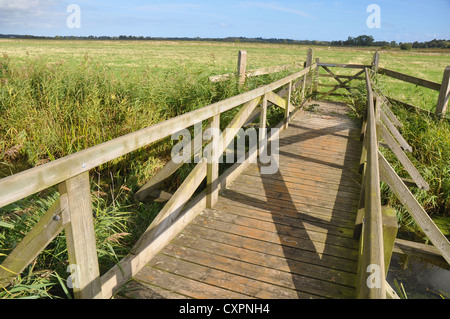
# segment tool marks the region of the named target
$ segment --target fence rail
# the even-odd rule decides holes
[[[139,270],[204,208],[214,206],[220,189],[230,183],[256,156],[257,152],[248,153],[244,163],[237,163],[219,177],[217,158],[234,139],[240,128],[259,117],[259,128],[266,128],[267,107],[274,105],[284,109],[284,120],[278,124],[277,129],[286,129],[292,116],[301,110],[301,101],[294,107],[291,102],[295,91],[301,91],[301,100],[317,89],[319,76],[333,77],[338,83],[331,91],[323,93],[323,97],[334,94],[338,88],[352,89],[349,83],[364,76],[367,93],[367,114],[363,125],[364,143],[361,159],[363,179],[360,202],[360,208],[355,226],[355,238],[360,238],[362,250],[359,262],[358,298],[382,298],[394,292],[384,280],[395,240],[387,240],[384,209],[381,205],[380,180],[386,182],[410,213],[445,260],[450,263],[450,246],[448,242],[377,148],[381,137],[410,174],[415,184],[426,191],[428,185],[403,152],[412,150],[397,129],[401,124],[389,108],[390,99],[377,90],[371,79],[370,69],[381,74],[440,91],[437,112],[445,111],[448,102],[450,67],[445,70],[442,85],[378,67],[378,52],[374,57],[372,65],[323,63],[318,59],[312,64],[312,50],[308,50],[306,61],[302,70],[270,84],[182,115],[32,169],[7,177],[0,180],[0,208],[50,187],[57,185],[61,196],[0,266],[0,285],[7,285],[11,279],[18,275],[61,231],[65,229],[70,264],[78,267],[76,271],[78,286],[74,288],[75,298],[108,298]],[[220,128],[220,114],[241,106],[238,113],[227,126],[228,130],[202,143],[211,150],[197,165],[153,221],[128,255],[104,275],[100,277],[93,226],[92,206],[89,182],[89,170],[156,142],[203,121],[208,121],[208,129]],[[145,186],[135,196],[143,198],[162,181],[175,172],[181,165],[171,161]],[[344,76],[333,73],[330,68],[358,69],[357,74]],[[194,198],[194,193],[206,178],[207,188]],[[240,55],[239,64],[241,70],[245,68],[243,62],[244,55]],[[270,141],[278,136],[277,131],[266,138]],[[318,72],[321,67],[328,73],[322,76]]]
[[[293,113],[297,112],[299,108],[294,109],[290,103],[293,90],[300,89],[305,90],[304,82],[316,65],[311,65],[298,72],[270,84],[191,112],[57,160],[2,179],[0,181],[0,208],[53,186],[58,185],[60,198],[34,228],[5,260],[0,267],[0,285],[7,285],[9,281],[17,275],[46,247],[49,242],[65,228],[70,265],[76,265],[77,286],[73,287],[75,298],[110,298],[116,290],[149,261],[154,254],[160,249],[203,208],[213,206],[217,200],[218,190],[236,176],[250,161],[234,166],[222,176],[218,176],[218,161],[216,160],[235,137],[241,127],[257,112],[261,118],[261,128],[265,127],[266,111],[269,101],[285,110],[285,118],[277,129],[285,129]],[[208,157],[201,160],[164,207],[132,249],[130,254],[100,278],[93,225],[92,206],[89,182],[89,170],[160,140],[203,121],[209,121],[211,128],[219,128],[221,114],[239,106],[243,106],[223,133],[218,136],[211,136],[212,151],[208,153]],[[188,203],[200,184],[206,178],[208,187],[200,196]],[[269,140],[277,137],[275,135],[268,136]],[[248,154],[253,157],[258,154]]]
[[[384,141],[413,179],[415,184],[421,188],[427,190],[429,186],[407,157],[403,151],[411,151],[411,146],[406,142],[397,129],[401,124],[390,109],[388,100],[381,92],[377,92],[373,89],[374,84],[370,76],[370,70],[366,68],[365,73],[367,96],[367,115],[363,125],[364,142],[361,159],[363,179],[360,202],[360,207],[355,226],[355,238],[361,238],[361,254],[359,260],[359,273],[357,291],[359,298],[384,298],[387,294],[391,297],[395,297],[391,288],[384,280],[389,264],[390,258],[395,245],[396,227],[389,226],[389,217],[381,206],[380,181],[385,182],[391,189],[444,259],[450,264],[450,243],[412,194],[404,182],[393,169],[378,148],[381,138]],[[373,72],[373,76],[377,76],[377,72]]]

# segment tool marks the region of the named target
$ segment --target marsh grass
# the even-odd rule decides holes
[[[450,163],[448,160],[450,157],[450,123],[446,120],[437,120],[434,118],[423,114],[411,113],[400,107],[396,107],[392,109],[403,124],[401,132],[404,137],[413,148],[412,153],[407,154],[412,162],[430,186],[430,190],[426,191],[415,188],[411,189],[413,194],[422,206],[435,221],[438,226],[446,236],[450,235],[448,230],[450,223]],[[398,200],[392,193],[386,185],[382,185],[382,192],[387,203],[396,207],[402,224],[406,230],[418,234],[423,238],[425,237],[418,228],[414,221],[409,215]],[[408,174],[389,150],[382,151],[401,177],[410,178]]]
[[[100,62],[87,55],[77,62],[62,61],[55,63],[44,57],[26,57],[19,62],[5,54],[0,59],[0,171],[1,178],[54,160],[176,116],[230,97],[284,77],[286,73],[266,76],[247,81],[242,87],[234,80],[213,84],[208,81],[209,74],[200,68],[175,67],[164,71],[148,69],[143,72],[132,72],[112,70]],[[102,275],[128,253],[130,249],[160,210],[164,204],[152,202],[139,202],[132,196],[149,178],[169,160],[173,141],[168,138],[133,152],[90,171],[91,187],[98,257]],[[51,243],[11,286],[0,291],[0,298],[37,298],[72,297],[66,287],[68,259],[65,238],[63,232]],[[6,257],[52,205],[58,196],[57,188],[53,187],[0,209],[0,262]],[[176,174],[166,181],[165,190],[174,192],[195,166],[186,163]],[[222,114],[222,125],[224,129],[238,109]],[[270,110],[269,123],[276,124],[282,111]]]

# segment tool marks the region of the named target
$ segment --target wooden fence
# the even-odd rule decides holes
[[[260,116],[260,128],[266,128],[266,114],[268,105],[272,104],[284,109],[285,119],[276,127],[281,130],[286,128],[290,119],[301,107],[292,108],[291,96],[295,90],[305,90],[305,79],[310,78],[315,65],[310,65],[302,70],[273,83],[185,114],[51,162],[5,178],[0,180],[0,208],[53,186],[58,185],[60,197],[45,215],[26,236],[0,266],[0,285],[6,286],[16,276],[64,229],[66,236],[70,265],[75,265],[73,276],[77,277],[75,281],[74,294],[76,298],[110,298],[116,290],[142,268],[151,258],[204,208],[213,206],[217,200],[219,190],[236,177],[257,154],[247,154],[247,159],[243,164],[237,163],[219,177],[217,159],[234,139],[240,128],[250,119]],[[100,276],[94,233],[89,175],[90,170],[138,149],[149,145],[203,121],[208,121],[211,128],[218,129],[220,125],[220,114],[238,107],[241,107],[225,131],[218,136],[211,136],[212,151],[196,165],[194,169],[167,203],[126,257],[104,275]],[[191,200],[194,193],[206,177],[208,188],[198,196]],[[277,133],[267,137],[269,141],[277,137]],[[168,165],[173,172],[174,166]]]
[[[342,88],[351,91],[350,82],[364,75],[368,97],[367,114],[363,127],[364,145],[362,157],[363,176],[362,193],[354,237],[361,238],[361,252],[358,291],[359,298],[384,298],[387,292],[393,295],[384,279],[395,237],[395,227],[386,227],[380,196],[380,180],[388,184],[446,261],[450,263],[450,244],[379,151],[380,136],[399,159],[419,187],[427,189],[428,185],[402,152],[411,148],[395,127],[401,125],[389,108],[389,99],[375,89],[370,77],[371,69],[380,73],[440,91],[437,111],[445,111],[448,100],[448,85],[449,67],[444,73],[444,80],[441,85],[409,76],[400,75],[396,72],[378,68],[378,54],[371,65],[321,63],[318,59],[312,64],[312,50],[308,50],[307,59],[302,70],[273,83],[168,120],[32,169],[7,177],[0,180],[0,208],[53,186],[58,185],[60,197],[45,215],[26,236],[0,266],[0,285],[6,286],[16,276],[64,229],[66,237],[70,264],[76,266],[77,285],[74,289],[75,298],[108,298],[138,271],[204,208],[211,207],[216,203],[219,190],[225,187],[257,156],[257,152],[248,153],[244,163],[236,163],[219,177],[218,158],[235,137],[240,127],[259,117],[259,128],[266,128],[267,106],[275,105],[284,109],[285,119],[277,125],[278,130],[286,129],[293,115],[301,110],[302,103],[293,108],[291,98],[295,91],[300,91],[302,98],[317,89],[320,66],[327,72],[326,76],[335,78],[339,82],[331,91],[324,93],[323,97],[334,94],[337,89]],[[127,256],[105,274],[100,276],[94,234],[89,174],[90,170],[138,149],[149,145],[203,121],[208,121],[208,128],[219,129],[221,113],[240,107],[239,111],[221,135],[212,134],[209,140],[210,150],[200,161],[160,212]],[[144,198],[162,181],[178,169],[182,165],[171,161],[146,185],[137,194],[137,198]],[[336,75],[331,71],[331,67],[359,69],[357,73],[351,76]],[[208,187],[192,199],[195,192],[206,177]],[[383,280],[372,282],[372,275],[378,271]],[[279,136],[275,133],[267,137],[269,141]]]
[[[379,150],[380,140],[383,139],[387,146],[396,156],[418,187],[427,190],[429,186],[407,157],[403,151],[411,151],[411,147],[396,128],[401,124],[390,109],[390,101],[379,91],[373,89],[374,84],[369,74],[370,70],[365,68],[365,76],[367,95],[367,113],[363,125],[363,150],[361,158],[363,180],[358,214],[355,226],[354,237],[360,239],[360,251],[357,293],[359,298],[378,299],[385,298],[386,294],[394,299],[395,293],[384,280],[388,269],[397,231],[395,213],[392,217],[387,209],[381,206],[380,180],[386,183],[411,215],[417,224],[445,260],[450,264],[450,243],[412,194],[404,182],[397,174]],[[378,76],[374,70],[373,77]]]

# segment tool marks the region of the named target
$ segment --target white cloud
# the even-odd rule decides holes
[[[17,0],[13,1],[9,0],[0,0],[0,27],[4,28],[31,27],[38,27],[51,28],[57,20],[60,20],[66,13],[60,10],[54,10],[59,1],[55,0]]]
[[[248,8],[256,7],[259,8],[268,9],[283,12],[289,13],[301,16],[303,17],[314,18],[314,16],[313,16],[308,13],[304,11],[293,8],[282,6],[275,2],[268,3],[264,2],[242,2],[241,1],[240,6]]]
[[[0,0],[0,9],[3,10],[7,9],[14,10],[25,10],[36,9],[46,3],[52,2],[53,1],[43,0],[13,0],[15,1],[7,0]]]

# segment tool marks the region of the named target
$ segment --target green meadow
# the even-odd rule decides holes
[[[241,87],[233,80],[218,83],[209,83],[208,76],[236,72],[238,51],[247,50],[249,70],[305,62],[308,47],[295,45],[208,42],[132,41],[87,41],[1,39],[0,44],[0,178],[34,167],[179,115],[255,88],[286,76],[289,71],[250,79]],[[135,200],[133,194],[158,170],[169,160],[172,141],[165,140],[104,165],[90,172],[98,253],[102,274],[126,254],[163,205],[150,201],[142,203]],[[402,132],[414,148],[411,158],[432,188],[428,193],[417,190],[415,194],[448,236],[450,201],[450,166],[448,162],[450,147],[450,129],[448,121],[440,121],[396,108],[395,110],[405,124]],[[63,234],[56,238],[16,281],[15,285],[0,290],[0,298],[45,298],[72,297],[65,287],[67,263],[67,251]],[[52,188],[0,209],[0,262],[10,252],[54,202],[58,195],[57,188]],[[450,64],[450,50],[380,50],[380,66],[440,83],[445,67]],[[434,112],[438,92],[384,77],[378,83],[386,95]],[[371,64],[375,48],[348,48],[313,46],[314,58],[320,58],[320,62]],[[398,207],[400,223],[415,233],[414,223],[401,208],[387,188],[383,187],[384,202]],[[193,167],[185,165],[164,185],[167,191],[174,191]],[[283,113],[278,110],[270,110],[268,123],[274,125]],[[338,74],[355,74],[356,70],[332,69]],[[337,84],[333,79],[321,77],[322,83]],[[343,96],[350,103],[358,103],[358,98]],[[223,120],[225,124],[232,114],[225,114]],[[399,174],[405,174],[397,164]]]

